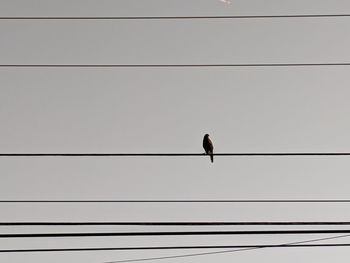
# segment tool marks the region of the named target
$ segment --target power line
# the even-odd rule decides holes
[[[329,234],[350,233],[350,230],[344,229],[323,229],[321,230],[261,230],[239,231],[175,231],[147,232],[101,232],[97,233],[93,232],[73,233],[35,233],[5,234],[0,234],[0,238],[40,238],[73,237],[99,237],[132,236],[183,236],[224,235],[287,235],[294,234],[292,235],[303,234]]]
[[[166,256],[158,257],[142,258],[134,259],[120,260],[104,262],[105,263],[117,263],[138,262],[143,261],[158,260],[169,259],[182,258],[200,256],[214,255],[232,253],[244,251],[260,249],[265,248],[263,247],[254,247],[250,248],[245,248],[230,250],[219,251],[209,252],[198,253],[186,254],[178,255]],[[335,236],[326,238],[312,239],[301,241],[287,243],[281,244],[280,245],[284,246],[302,244],[316,242],[328,240],[338,239],[340,238],[349,237],[350,235],[342,235],[338,236]]]
[[[350,199],[239,199],[235,200],[231,199],[215,199],[211,200],[207,199],[177,200],[161,200],[159,199],[147,200],[90,200],[33,200],[0,200],[0,203],[350,203]]]
[[[331,66],[350,66],[350,62],[336,62],[332,63],[256,63],[234,64],[230,63],[208,64],[0,64],[0,67],[5,68],[205,68],[210,67],[208,68],[237,67],[308,67]]]
[[[138,157],[147,156],[152,157],[187,156],[199,156],[204,157],[208,155],[201,153],[0,153],[0,157]],[[277,157],[300,156],[350,156],[350,152],[292,152],[288,153],[284,152],[272,152],[262,153],[264,152],[256,153],[249,152],[247,153],[215,153],[212,155],[217,156],[252,157]]]
[[[264,226],[269,225],[273,226],[286,225],[350,225],[350,222],[336,222],[332,221],[314,222],[307,222],[0,222],[0,226],[107,226],[111,225],[124,226]]]
[[[186,20],[209,19],[262,19],[285,18],[321,18],[344,17],[350,17],[350,14],[293,14],[287,14],[285,15],[227,15],[217,16],[213,15],[201,16],[6,16],[0,17],[0,20]]]
[[[109,251],[132,250],[178,250],[211,249],[217,249],[240,248],[283,248],[283,247],[287,248],[310,247],[349,247],[350,243],[332,243],[330,244],[320,244],[282,245],[279,244],[275,245],[268,244],[246,245],[220,245],[198,246],[160,246],[148,247],[150,246],[144,247],[100,247],[78,248],[61,248],[39,249],[1,249],[0,253],[17,253],[40,252],[70,252],[93,251]]]

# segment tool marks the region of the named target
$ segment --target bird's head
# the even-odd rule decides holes
[[[205,134],[204,138],[205,136],[206,138],[209,137],[209,134]]]

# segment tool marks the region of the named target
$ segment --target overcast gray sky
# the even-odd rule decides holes
[[[58,68],[0,68],[0,153],[43,152],[81,153],[98,152],[105,153],[202,152],[202,138],[205,133],[210,133],[216,152],[347,152],[350,148],[349,67],[337,67],[251,68]],[[309,63],[350,62],[349,18],[329,18],[217,20],[55,21],[0,20],[0,64],[129,64],[260,63]],[[0,158],[0,200],[16,199],[350,199],[349,157],[313,157],[275,158],[217,157],[212,165],[207,157],[7,158]],[[350,218],[349,204],[49,204],[0,204],[1,221],[177,221],[261,221],[268,220],[283,221],[332,220],[346,221]],[[217,0],[113,0],[0,0],[0,16],[148,16],[326,14],[350,13],[350,2],[345,0],[232,0],[230,5]],[[171,245],[284,243],[326,236],[299,236],[233,237],[92,238],[30,239],[0,240],[0,249],[26,248]],[[306,248],[302,249],[265,249],[228,254],[166,260],[162,262],[251,262],[348,262],[349,248]],[[19,254],[0,254],[0,262],[51,262],[100,263],[108,261],[190,253],[191,251],[130,251],[126,252],[94,252]],[[1,227],[1,233],[79,231],[151,230],[146,228],[83,228],[73,227],[57,228]],[[169,227],[152,230],[173,230]]]

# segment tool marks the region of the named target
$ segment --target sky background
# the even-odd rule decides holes
[[[202,153],[202,138],[205,133],[210,133],[216,152],[350,152],[349,67],[203,68],[0,68],[0,153],[153,153]],[[51,21],[0,20],[0,64],[144,64],[247,63],[317,63],[350,62],[349,18],[263,19],[223,20]],[[303,199],[350,199],[349,157],[228,157],[216,156],[213,165],[206,157],[0,158],[0,200],[17,199]],[[207,221],[324,221],[348,221],[350,214],[347,204],[0,204],[1,221]],[[119,0],[115,1],[63,0],[0,0],[0,16],[155,16],[234,15],[325,14],[350,13],[350,2],[337,0],[234,0],[229,4],[214,0]],[[0,249],[56,247],[229,244],[284,243],[327,236],[297,236],[117,238],[24,239],[0,240]],[[163,263],[182,262],[190,263],[215,261],[248,263],[257,262],[348,262],[349,248],[293,249],[265,249],[228,254],[168,260]],[[192,251],[130,251],[126,252],[95,252],[16,254],[0,254],[0,262],[49,262],[102,263],[108,261],[188,253]],[[1,227],[1,233],[38,232],[161,230],[180,230],[175,228],[63,227],[59,228]]]

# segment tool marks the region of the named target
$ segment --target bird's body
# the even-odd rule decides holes
[[[205,151],[206,154],[210,155],[211,162],[213,162],[213,149],[214,149],[212,141],[210,139],[208,134],[205,134],[204,138],[203,139],[203,147]]]

